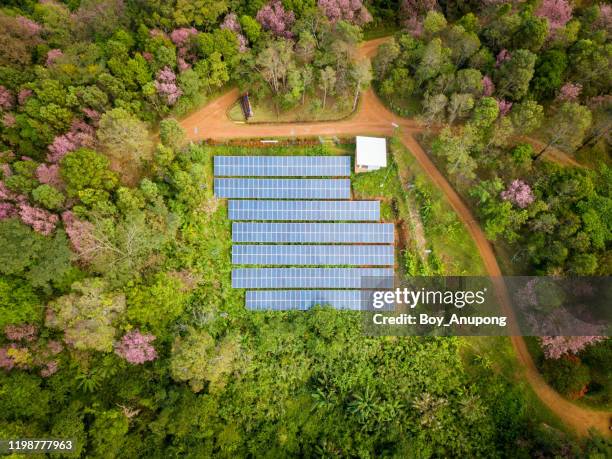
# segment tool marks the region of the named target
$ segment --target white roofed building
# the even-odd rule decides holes
[[[373,171],[387,166],[387,159],[386,138],[356,136],[356,152],[355,171],[358,172]]]

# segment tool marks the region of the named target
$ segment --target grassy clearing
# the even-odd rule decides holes
[[[326,107],[322,108],[321,103],[322,95],[317,95],[317,97],[310,96],[305,98],[305,104],[299,104],[295,107],[287,110],[280,109],[277,112],[275,104],[272,98],[257,99],[251,98],[251,102],[254,115],[247,123],[286,122],[334,121],[344,119],[350,116],[353,112],[351,104],[347,103],[348,100],[327,96]],[[229,110],[227,114],[230,120],[240,122],[245,121],[240,103],[237,101]]]
[[[373,28],[366,28],[363,33],[363,41],[371,40],[388,36],[392,35],[401,30],[401,28],[394,24],[386,24],[382,23],[372,27]]]
[[[442,193],[430,180],[407,149],[400,142],[392,142],[392,149],[397,166],[404,180],[404,186],[409,189],[409,194],[415,201],[421,218],[424,225],[426,238],[434,253],[439,255],[446,267],[445,272],[450,275],[484,275],[486,272],[473,240]]]

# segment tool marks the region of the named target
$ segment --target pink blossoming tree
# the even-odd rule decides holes
[[[54,64],[57,60],[63,56],[63,52],[59,49],[51,49],[47,54],[45,65],[49,67]]]
[[[274,35],[287,38],[292,38],[293,36],[291,29],[295,21],[295,15],[293,12],[285,10],[280,0],[273,0],[262,7],[258,12],[255,19],[260,23],[265,30],[270,30]]]
[[[19,25],[21,29],[22,34],[27,37],[33,37],[39,34],[42,30],[42,26],[34,21],[22,16],[17,16],[16,20]]]
[[[483,91],[483,95],[488,97],[493,95],[495,91],[495,86],[491,78],[487,75],[485,75],[482,79]]]
[[[372,16],[363,4],[361,0],[318,0],[318,6],[324,13],[332,24],[340,20],[344,20],[359,25],[366,24],[372,20]]]
[[[535,197],[529,185],[520,179],[514,179],[507,189],[501,192],[501,199],[510,201],[521,208],[525,208],[531,204],[535,199]]]
[[[8,128],[14,127],[16,123],[16,119],[15,116],[11,113],[5,113],[2,119],[2,122],[5,127]]]
[[[24,105],[27,100],[32,94],[32,90],[26,88],[19,90],[18,97],[18,101],[19,105]]]
[[[64,228],[70,240],[73,249],[79,256],[79,258],[85,262],[89,262],[94,257],[97,246],[94,234],[95,228],[93,224],[87,221],[77,219],[71,211],[65,211],[62,215],[62,221],[64,225]]]
[[[174,105],[178,100],[182,93],[176,81],[176,75],[169,67],[165,67],[159,71],[156,78],[155,85],[158,95],[170,106]]]
[[[576,101],[580,95],[582,90],[582,85],[569,82],[561,87],[557,96],[558,100],[563,101]]]
[[[5,202],[0,202],[0,221],[3,220],[14,217],[17,215],[17,210],[13,204]]]
[[[506,49],[502,49],[498,54],[496,57],[496,67],[498,67],[504,62],[508,60],[512,57],[511,53]]]
[[[30,342],[34,341],[37,337],[38,333],[38,327],[34,325],[30,324],[21,324],[19,325],[6,325],[4,329],[5,334],[8,339],[14,341],[18,341],[22,340]]]
[[[150,343],[156,339],[155,335],[143,334],[137,330],[129,332],[123,336],[119,343],[115,347],[116,354],[123,358],[128,362],[135,365],[154,360],[158,357],[155,349]]]
[[[4,86],[0,84],[0,110],[4,111],[9,110],[13,107],[14,103],[14,97],[11,91]]]
[[[572,7],[567,0],[543,0],[539,7],[534,13],[538,16],[547,19],[550,31],[554,32],[558,29],[565,26],[572,17]]]
[[[63,188],[63,182],[60,176],[60,169],[58,164],[52,164],[48,165],[43,163],[38,166],[35,172],[36,177],[39,182],[43,184],[47,184],[52,186],[56,188]]]
[[[47,156],[47,160],[52,163],[57,163],[68,153],[82,147],[93,147],[95,143],[95,130],[93,127],[81,120],[75,120],[71,126],[71,130],[67,133],[56,137],[48,148],[49,152]]]
[[[23,223],[33,228],[37,232],[44,235],[50,235],[54,230],[59,220],[58,216],[40,208],[33,207],[27,204],[23,203],[19,205],[19,215]]]
[[[246,38],[242,32],[241,26],[235,13],[228,13],[225,17],[223,22],[220,27],[222,29],[226,29],[231,31],[237,36],[239,46],[239,50],[242,54],[248,50],[248,42]]]
[[[540,338],[542,347],[546,358],[551,359],[558,359],[565,355],[576,354],[591,344],[595,343],[604,339],[604,337],[600,336],[544,336]]]
[[[513,104],[512,102],[502,99],[501,100],[497,100],[500,116],[507,116],[511,109]]]

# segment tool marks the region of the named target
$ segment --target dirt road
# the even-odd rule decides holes
[[[426,153],[415,139],[413,135],[423,131],[423,126],[415,120],[403,119],[390,112],[370,89],[362,95],[358,110],[351,119],[334,122],[289,123],[283,124],[241,124],[230,121],[226,116],[226,112],[239,96],[238,89],[233,89],[183,120],[181,124],[191,140],[243,138],[294,137],[369,134],[388,136],[392,134],[395,127],[401,128],[401,140],[412,153],[433,182],[441,189],[475,241],[489,276],[499,278],[501,274],[493,249],[468,207],[436,167]],[[581,435],[586,435],[589,428],[594,428],[604,435],[610,435],[609,425],[610,413],[583,408],[564,399],[545,382],[535,366],[522,337],[514,335],[512,342],[524,371],[524,376],[542,402],[569,427]],[[378,39],[364,44],[359,54],[370,57],[385,39]],[[499,286],[498,293],[503,300],[503,304],[509,305],[503,281]]]

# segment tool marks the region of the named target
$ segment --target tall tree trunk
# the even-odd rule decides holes
[[[327,88],[328,87],[325,87],[324,92],[323,103],[323,107],[321,108],[325,109],[326,102]]]
[[[359,92],[359,87],[357,87],[355,93],[354,101],[353,106],[353,111],[355,111],[357,104],[360,91]]]

